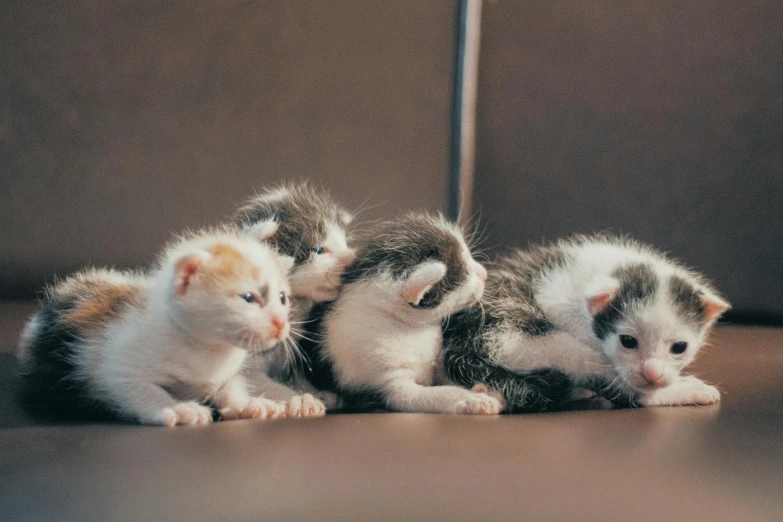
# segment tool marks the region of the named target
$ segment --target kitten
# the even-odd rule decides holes
[[[445,367],[450,377],[466,386],[479,383],[503,395],[510,411],[542,411],[561,407],[571,398],[590,390],[621,406],[708,404],[719,400],[719,392],[695,377],[680,375],[705,342],[711,327],[729,306],[701,276],[689,271],[650,248],[633,241],[605,236],[581,236],[550,245],[515,251],[491,264],[483,309],[476,306],[454,315],[444,333]]]
[[[212,410],[201,402],[210,401],[226,419],[275,417],[283,414],[283,406],[273,400],[249,396],[244,378],[239,374],[248,353],[270,350],[289,334],[286,267],[270,247],[227,230],[194,233],[168,246],[150,275],[104,269],[82,271],[52,286],[21,337],[19,357],[23,389],[29,404],[44,412],[69,417],[112,416],[157,425],[198,424],[212,422]]]
[[[318,369],[331,373],[326,379],[356,407],[373,408],[373,399],[378,399],[389,409],[408,412],[492,414],[500,412],[501,404],[498,399],[452,385],[446,380],[441,367],[441,319],[477,301],[482,295],[486,273],[484,267],[474,260],[460,230],[442,218],[419,214],[410,214],[401,219],[377,225],[368,231],[366,243],[360,248],[356,260],[343,274],[343,290],[339,298],[326,309],[321,321],[319,355],[313,358],[325,364]]]
[[[234,223],[247,233],[268,235],[280,254],[294,259],[294,265],[289,277],[291,285],[293,339],[300,340],[305,336],[305,319],[314,303],[334,300],[340,293],[342,272],[355,258],[354,250],[348,246],[348,227],[354,217],[336,204],[327,192],[317,190],[305,183],[280,187],[258,194],[237,212]],[[301,416],[324,415],[326,408],[323,398],[331,408],[336,405],[336,397],[332,394],[318,392],[303,376],[301,370],[292,364],[300,352],[292,341],[284,349],[253,358],[245,373],[256,388],[265,394],[287,402],[287,416]],[[262,232],[271,226],[276,229],[271,235]]]

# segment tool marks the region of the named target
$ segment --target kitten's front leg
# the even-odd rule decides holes
[[[178,402],[165,390],[159,385],[141,380],[126,377],[112,382],[112,398],[120,408],[122,414],[136,417],[142,423],[169,426],[192,424],[209,424],[212,420],[212,413],[210,409],[197,402]]]
[[[672,406],[695,405],[705,405],[712,404],[720,400],[720,392],[714,387],[705,383],[694,376],[684,376],[679,378],[666,387],[654,390],[643,395],[640,402],[645,406]]]
[[[432,386],[424,386],[412,381],[405,380],[393,384],[385,391],[388,405],[398,411],[420,413],[447,413],[470,414],[498,414],[505,407],[500,400],[487,394],[450,385]],[[479,389],[484,389],[482,384]]]
[[[236,375],[224,384],[215,397],[215,403],[220,409],[221,416],[224,420],[243,419],[262,419],[282,417],[286,412],[282,403],[263,397],[251,397],[248,392],[245,378],[240,375]]]

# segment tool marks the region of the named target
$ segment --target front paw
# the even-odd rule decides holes
[[[335,409],[341,406],[340,399],[337,394],[327,391],[320,391],[314,394],[316,398],[320,400],[324,405],[327,410]]]
[[[325,404],[314,396],[311,394],[308,393],[292,397],[286,404],[286,417],[316,417],[325,415],[326,408]]]
[[[505,399],[501,393],[493,390],[489,388],[486,384],[480,383],[476,383],[471,390],[471,391],[476,393],[485,394],[497,400],[500,404],[500,412],[506,407]]]
[[[273,400],[262,397],[254,397],[245,405],[240,414],[240,418],[245,419],[272,419],[282,417],[286,414],[284,404]]]
[[[643,399],[643,403],[647,406],[675,406],[698,405],[707,405],[717,403],[720,399],[720,393],[718,389],[695,378],[682,384],[675,383],[668,388],[665,388],[652,393],[647,397]]]
[[[212,410],[196,402],[183,402],[162,410],[157,414],[150,417],[149,421],[153,424],[158,424],[171,427],[178,425],[200,425],[212,423]]]
[[[499,414],[503,407],[503,405],[500,400],[485,393],[474,393],[468,397],[458,402],[455,408],[455,413],[462,414],[468,414],[477,415],[488,414],[490,415]]]

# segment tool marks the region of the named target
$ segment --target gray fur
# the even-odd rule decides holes
[[[294,258],[297,266],[307,262],[311,257],[313,248],[320,246],[326,238],[328,224],[332,223],[346,230],[351,215],[337,205],[325,190],[317,190],[305,182],[304,184],[288,185],[256,195],[236,212],[234,223],[244,229],[262,221],[273,220],[280,226],[271,239],[280,253]]]

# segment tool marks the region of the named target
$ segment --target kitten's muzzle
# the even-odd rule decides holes
[[[337,261],[342,267],[346,267],[352,264],[356,257],[354,250],[347,250],[337,256]]]
[[[644,361],[640,369],[639,374],[645,387],[659,387],[664,386],[668,383],[665,377],[664,366],[662,362],[654,360]]]
[[[279,341],[285,336],[285,331],[288,325],[288,319],[278,316],[273,316],[271,320],[272,324],[272,328],[274,333],[273,337]]]

